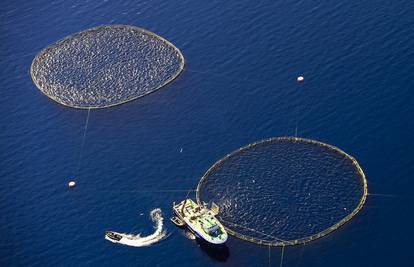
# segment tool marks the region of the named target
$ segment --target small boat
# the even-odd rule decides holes
[[[173,209],[175,214],[180,221],[184,223],[195,236],[209,244],[216,245],[223,245],[227,241],[228,235],[223,226],[214,216],[217,215],[218,209],[217,205],[213,205],[213,209],[209,209],[204,205],[200,205],[196,203],[190,199],[186,199],[181,202],[177,204],[173,203]]]
[[[114,232],[110,231],[106,231],[105,233],[105,237],[108,239],[110,239],[118,242],[119,241],[123,238],[122,236]]]

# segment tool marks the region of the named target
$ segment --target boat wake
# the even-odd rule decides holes
[[[153,234],[143,237],[138,234],[134,235],[134,234],[121,233],[110,231],[106,232],[105,239],[114,243],[118,243],[130,246],[137,247],[141,247],[148,246],[161,240],[165,238],[167,232],[163,228],[163,220],[164,220],[162,216],[161,209],[157,208],[150,212],[150,216],[152,220],[155,224],[154,229],[155,227],[155,231]]]

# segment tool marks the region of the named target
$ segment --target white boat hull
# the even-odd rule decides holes
[[[189,199],[178,204],[173,207],[175,213],[177,217],[185,223],[188,228],[196,237],[205,242],[209,244],[218,246],[224,244],[227,240],[228,235],[221,223],[214,217],[214,213],[204,207],[201,207],[191,200]],[[203,227],[207,222],[212,223],[214,228],[217,231],[218,235],[209,234]],[[183,205],[186,207],[183,210]]]

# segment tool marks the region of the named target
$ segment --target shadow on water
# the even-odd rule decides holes
[[[204,253],[214,260],[221,262],[226,262],[229,257],[230,253],[229,249],[226,245],[220,246],[213,246],[205,243],[197,238],[196,242]]]

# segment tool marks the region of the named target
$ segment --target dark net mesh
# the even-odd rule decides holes
[[[77,108],[101,108],[121,104],[146,95],[160,88],[177,77],[184,67],[184,59],[181,53],[174,45],[157,35],[137,27],[121,25],[112,25],[94,28],[69,36],[46,48],[39,53],[32,62],[31,71],[32,80],[43,93],[54,100],[64,105]]]
[[[322,236],[334,230],[354,216],[363,206],[367,193],[367,187],[364,173],[355,160],[344,152],[335,147],[312,140],[296,138],[276,138],[255,143],[234,152],[219,161],[209,169],[199,182],[197,193],[198,202],[217,203],[220,209],[218,217],[232,234],[240,238],[260,244],[273,245],[289,245],[307,242]]]

